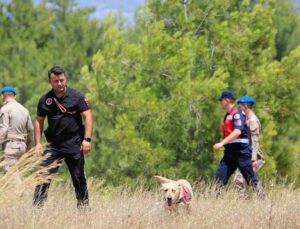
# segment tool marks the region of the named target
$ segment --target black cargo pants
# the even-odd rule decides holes
[[[77,135],[69,139],[58,143],[54,142],[49,144],[46,148],[43,154],[44,158],[40,165],[42,169],[51,166],[47,169],[45,171],[41,172],[41,176],[46,176],[55,174],[59,170],[59,166],[64,159],[65,161],[71,176],[77,200],[77,206],[79,207],[88,205],[88,193],[85,175],[84,172],[84,156],[80,149],[82,140],[82,136]],[[42,206],[47,198],[48,189],[50,188],[51,178],[48,178],[47,181],[37,186],[36,186],[33,198],[33,204],[38,206]],[[57,163],[57,166],[53,166],[53,163]]]

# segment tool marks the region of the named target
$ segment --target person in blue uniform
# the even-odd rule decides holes
[[[77,200],[77,207],[88,206],[88,192],[84,170],[84,154],[87,154],[91,149],[92,125],[92,116],[89,105],[84,96],[79,92],[71,88],[66,85],[66,77],[64,69],[59,66],[55,66],[48,71],[48,79],[52,89],[40,98],[37,108],[37,117],[34,126],[35,127],[34,134],[37,152],[41,153],[45,156],[41,164],[41,168],[45,168],[54,163],[60,164],[64,159],[71,176]],[[42,207],[46,199],[51,180],[50,178],[48,181],[37,186],[34,193],[33,204]],[[48,144],[44,151],[41,141],[44,121],[47,116],[48,128],[44,133]],[[59,166],[51,166],[44,175],[51,175],[58,171]]]
[[[216,178],[217,180],[218,187],[221,187],[227,184],[230,177],[234,172],[238,168],[241,172],[247,183],[251,185],[255,188],[258,184],[258,179],[256,175],[253,170],[252,163],[252,149],[249,143],[249,138],[247,129],[245,116],[242,112],[242,110],[234,105],[235,97],[234,93],[228,90],[224,90],[218,98],[221,108],[227,112],[224,117],[222,128],[223,140],[213,145],[213,149],[216,151],[224,147],[224,155],[219,164]]]

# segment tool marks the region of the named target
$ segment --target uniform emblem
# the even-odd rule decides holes
[[[52,98],[47,98],[46,101],[46,105],[51,105],[53,101]]]
[[[239,115],[238,113],[234,115],[234,119],[240,119],[240,113]]]

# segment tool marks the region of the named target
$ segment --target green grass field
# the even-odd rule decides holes
[[[77,210],[73,188],[70,182],[65,183],[57,177],[50,189],[48,200],[43,209],[37,209],[32,206],[32,196],[36,181],[36,175],[30,167],[35,160],[34,158],[28,158],[19,163],[19,173],[24,175],[23,183],[16,188],[12,181],[14,173],[3,175],[0,178],[0,228],[127,228],[252,228],[300,228],[300,190],[282,186],[265,184],[267,196],[264,200],[260,200],[254,195],[244,198],[234,190],[230,188],[222,194],[220,198],[216,199],[213,185],[203,183],[193,184],[194,194],[192,211],[189,215],[183,210],[176,213],[170,213],[164,209],[161,195],[158,184],[151,189],[145,187],[147,183],[133,188],[128,186],[110,187],[104,186],[102,180],[88,178],[88,184],[90,196],[90,211]]]

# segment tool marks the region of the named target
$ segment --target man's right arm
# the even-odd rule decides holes
[[[36,150],[39,154],[40,153],[43,151],[43,147],[41,143],[41,139],[43,130],[43,126],[45,118],[46,117],[41,116],[37,116],[37,117],[34,124],[34,137],[36,146]]]
[[[225,145],[229,143],[233,140],[237,139],[241,134],[241,130],[237,129],[234,129],[233,132],[232,132],[225,138],[220,142],[215,144],[213,147],[214,150],[217,150],[221,148]]]

